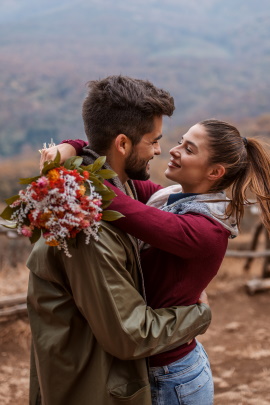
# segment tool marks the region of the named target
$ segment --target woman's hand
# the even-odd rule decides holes
[[[203,290],[199,298],[198,303],[199,304],[203,303],[209,306],[208,296],[207,295],[205,290]]]
[[[71,145],[67,143],[63,143],[46,149],[42,149],[41,151],[40,166],[40,171],[42,171],[45,162],[53,160],[56,156],[58,150],[60,154],[61,158],[60,163],[62,163],[69,158],[73,156],[76,156],[76,149]]]

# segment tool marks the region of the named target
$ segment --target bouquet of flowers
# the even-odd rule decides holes
[[[67,246],[74,241],[77,234],[82,230],[86,235],[86,244],[92,236],[97,241],[101,218],[107,221],[111,221],[120,218],[121,214],[115,211],[103,210],[108,207],[115,195],[111,189],[103,184],[104,180],[115,177],[116,173],[111,170],[102,168],[107,157],[99,157],[93,164],[86,166],[81,166],[83,158],[75,156],[65,161],[63,165],[60,165],[60,156],[59,151],[54,161],[46,162],[40,176],[20,180],[20,184],[28,185],[25,190],[20,190],[19,194],[6,200],[7,206],[0,216],[4,219],[13,222],[5,226],[12,228],[16,228],[19,234],[28,237],[33,244],[43,235],[46,244],[63,249],[67,256],[71,257]]]

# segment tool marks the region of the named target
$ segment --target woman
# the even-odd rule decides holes
[[[188,305],[196,303],[202,291],[216,274],[224,257],[227,245],[228,237],[235,237],[247,202],[246,194],[249,189],[256,197],[261,209],[262,220],[269,232],[269,211],[270,205],[269,188],[270,158],[257,140],[242,138],[236,128],[227,123],[215,120],[205,120],[195,125],[183,136],[178,145],[170,150],[171,158],[165,173],[167,178],[181,184],[163,189],[149,181],[134,181],[140,202],[133,200],[112,186],[118,195],[109,207],[122,213],[126,216],[114,223],[118,227],[142,240],[146,243],[141,250],[141,261],[144,274],[146,294],[149,305],[154,308],[167,307],[173,305]],[[195,341],[168,352],[150,357],[150,376],[153,404],[197,404],[208,405],[213,403],[213,382],[208,358],[201,344]],[[225,190],[231,188],[231,199],[226,199]],[[169,236],[163,232],[165,227],[173,230]],[[142,204],[150,198],[148,205]]]

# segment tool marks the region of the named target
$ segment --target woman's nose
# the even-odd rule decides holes
[[[171,155],[179,157],[181,154],[179,148],[180,145],[176,145],[178,146],[173,147],[169,152]]]

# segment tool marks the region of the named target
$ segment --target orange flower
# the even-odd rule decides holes
[[[46,228],[46,223],[49,219],[51,217],[52,211],[49,210],[48,212],[44,213],[41,214],[39,219],[40,221],[40,226],[42,226]]]
[[[86,191],[86,187],[84,185],[80,185],[79,189],[79,193],[82,197],[84,195]]]
[[[60,178],[60,174],[59,173],[56,169],[53,169],[49,171],[47,175],[50,181],[54,181],[53,182],[58,180]]]
[[[59,242],[54,239],[50,241],[46,241],[45,243],[50,246],[58,246],[59,244]]]

